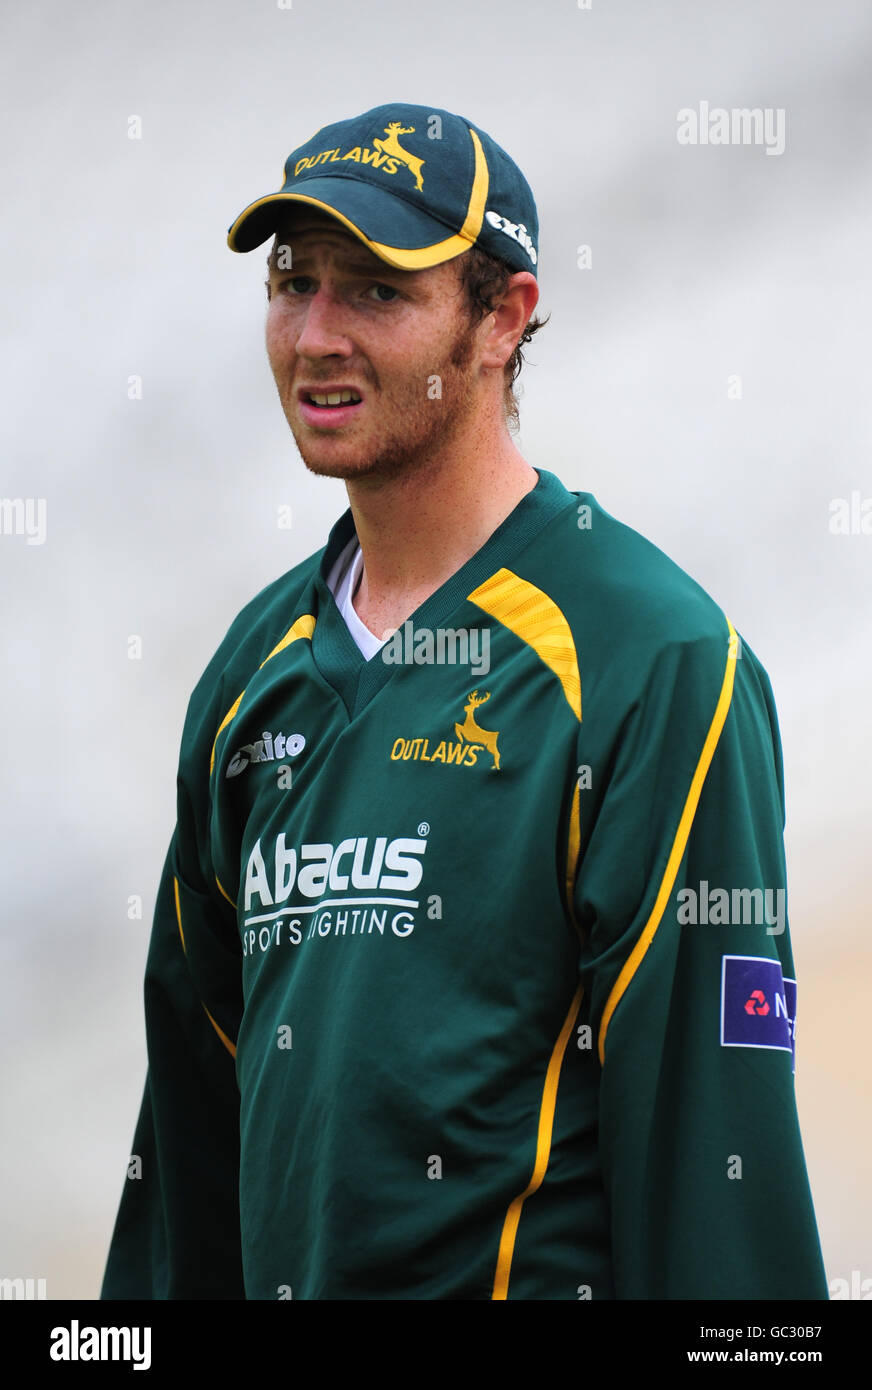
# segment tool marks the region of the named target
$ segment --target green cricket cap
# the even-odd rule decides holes
[[[485,131],[463,117],[437,108],[396,103],[376,107],[361,115],[323,127],[287,157],[280,190],[260,197],[243,210],[228,231],[228,244],[233,251],[250,252],[276,233],[288,203],[308,204],[336,218],[380,259],[399,269],[417,270],[437,265],[477,246],[517,271],[538,272],[538,217],[533,193],[517,165]]]

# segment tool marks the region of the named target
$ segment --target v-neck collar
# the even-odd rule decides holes
[[[526,494],[474,555],[409,616],[415,627],[435,629],[443,626],[470,592],[521,551],[554,516],[575,499],[555,474],[539,468],[537,485]],[[354,641],[325,580],[334,562],[356,531],[350,506],[333,526],[314,581],[318,599],[315,629],[312,640],[313,658],[324,677],[341,697],[352,720],[395,673],[396,665],[383,661],[380,650],[367,660]]]

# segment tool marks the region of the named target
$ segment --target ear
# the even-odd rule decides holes
[[[538,303],[539,289],[536,279],[530,272],[518,272],[512,276],[504,294],[481,325],[486,332],[482,345],[480,362],[483,367],[503,368],[511,357]]]

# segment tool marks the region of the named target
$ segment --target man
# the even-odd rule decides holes
[[[307,468],[345,481],[350,504],[323,548],[260,593],[236,619],[192,696],[179,759],[178,819],[158,897],[146,982],[149,1070],[131,1167],[108,1260],[103,1297],[254,1299],[826,1299],[827,1291],[796,1115],[793,1083],[795,986],[785,910],[781,755],[771,687],[761,666],[713,600],[651,544],[520,455],[510,436],[518,347],[537,327],[538,222],[533,196],[518,168],[479,126],[447,112],[397,103],[323,129],[289,156],[283,189],[250,205],[230,228],[230,247],[245,252],[271,238],[266,344],[281,403]]]

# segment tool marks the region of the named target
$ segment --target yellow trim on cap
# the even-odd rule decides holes
[[[259,671],[267,662],[293,642],[301,638],[311,639],[315,626],[315,616],[309,614],[300,616],[259,666]],[[214,738],[210,760],[210,777],[214,769],[217,741],[224,729],[230,724],[237,713],[245,693],[244,689],[222,719]]]
[[[654,906],[639,939],[625,963],[608,997],[601,1022],[598,1046],[600,1063],[603,1064],[606,1035],[609,1023],[620,1000],[628,987],[656,933],[672,891],[687,844],[704,782],[728,714],[733,692],[738,645],[738,636],[730,620],[726,618],[729,631],[728,656],[719,699],[690,786]]]
[[[510,1203],[505,1216],[499,1248],[492,1297],[492,1301],[506,1300],[516,1237],[522,1208],[526,1198],[536,1192],[544,1180],[550,1157],[558,1084],[564,1054],[581,1005],[583,986],[579,983],[550,1058],[546,1074],[539,1115],[536,1152],[533,1174],[526,1188]]]
[[[468,126],[475,153],[475,165],[473,182],[465,218],[459,233],[422,248],[402,248],[372,240],[348,217],[322,200],[303,193],[277,192],[258,199],[241,213],[228,233],[228,246],[236,252],[239,248],[235,245],[236,235],[241,226],[258,208],[275,201],[285,201],[307,203],[326,212],[344,225],[379,258],[398,269],[413,270],[426,269],[451,259],[467,251],[476,241],[481,231],[489,188],[489,174],[485,154],[477,133]]]

